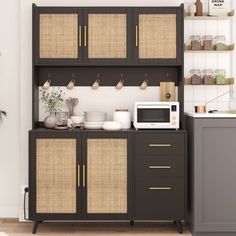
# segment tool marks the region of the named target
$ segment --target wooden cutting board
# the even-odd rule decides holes
[[[175,87],[175,83],[173,82],[160,82],[160,101],[167,102],[165,101],[169,102],[176,101]]]

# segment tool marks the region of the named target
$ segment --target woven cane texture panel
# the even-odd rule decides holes
[[[78,14],[41,14],[40,17],[40,58],[78,58]]]
[[[88,145],[87,150],[87,213],[127,213],[127,139],[88,139],[87,144]]]
[[[139,59],[153,59],[164,58],[162,59],[171,58],[176,58],[176,14],[140,14],[139,17]]]
[[[126,52],[127,32],[127,25],[126,14],[89,14],[88,19],[88,58],[127,58]]]
[[[36,213],[76,213],[76,139],[37,139],[36,144]]]

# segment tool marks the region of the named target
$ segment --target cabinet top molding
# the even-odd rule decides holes
[[[133,9],[137,8],[148,9],[154,8],[152,9],[159,8],[164,8],[171,9],[180,8],[184,8],[184,4],[183,3],[178,6],[146,6],[39,6],[34,3],[31,5],[36,8],[36,7],[41,8],[59,8],[57,9],[64,8],[71,8],[73,9],[78,8],[82,9],[89,8],[105,9],[118,8],[126,8]]]

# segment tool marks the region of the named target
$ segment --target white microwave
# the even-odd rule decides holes
[[[134,118],[133,122],[136,129],[179,129],[179,103],[177,102],[136,102],[134,106]]]

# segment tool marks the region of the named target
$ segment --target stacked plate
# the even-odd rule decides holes
[[[102,129],[103,128],[105,130],[112,130],[110,131],[115,130],[121,130],[122,126],[120,122],[114,121],[108,121],[104,122]]]
[[[84,122],[84,128],[87,129],[102,129],[104,122]]]

